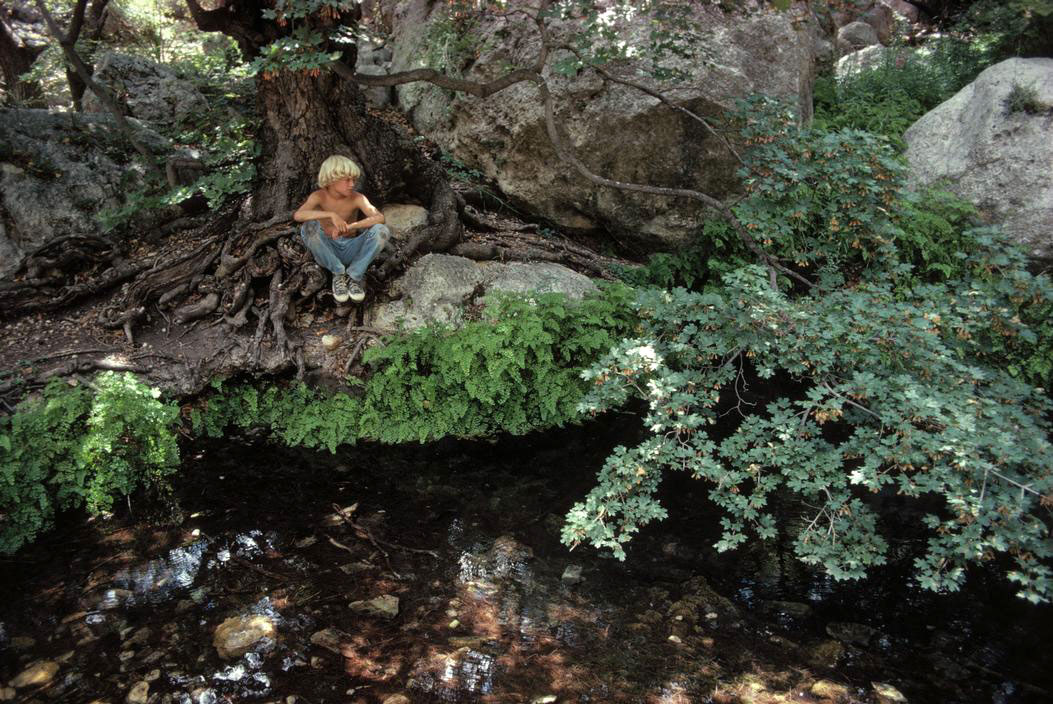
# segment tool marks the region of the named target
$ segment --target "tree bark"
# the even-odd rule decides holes
[[[37,56],[44,50],[44,46],[32,46],[23,41],[8,22],[7,9],[0,3],[0,71],[2,71],[5,88],[18,104],[28,107],[42,107],[46,106],[41,88],[37,82],[21,80],[21,76],[30,70]]]

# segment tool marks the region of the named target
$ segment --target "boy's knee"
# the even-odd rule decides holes
[[[378,248],[382,248],[386,246],[392,237],[392,234],[389,227],[384,224],[379,224],[372,227],[372,233],[378,244]]]

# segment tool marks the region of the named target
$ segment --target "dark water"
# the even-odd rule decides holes
[[[18,688],[16,701],[124,702],[128,696],[158,704],[380,702],[400,693],[413,702],[701,702],[878,701],[873,683],[889,683],[911,702],[1053,702],[1050,644],[1051,609],[1016,601],[1001,582],[976,574],[966,593],[941,596],[906,587],[909,562],[903,559],[864,583],[840,584],[806,570],[774,545],[754,545],[725,556],[710,549],[717,526],[700,486],[676,480],[667,487],[671,519],[634,540],[627,563],[618,563],[582,549],[569,553],[557,542],[560,517],[590,487],[595,471],[617,439],[636,432],[629,426],[599,431],[595,426],[493,444],[452,442],[414,448],[357,447],[335,456],[282,450],[262,443],[213,443],[188,456],[179,484],[184,520],[174,528],[132,516],[66,526],[0,567],[0,681],[6,682],[33,665],[45,672],[39,683]],[[213,643],[217,627],[232,617],[269,625],[245,653],[222,659]],[[349,605],[386,595],[399,599],[394,618],[362,613]],[[581,568],[581,582],[562,578],[569,565]]]

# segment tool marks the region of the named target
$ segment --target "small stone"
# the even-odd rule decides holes
[[[849,622],[831,622],[826,627],[826,632],[832,637],[842,642],[866,647],[877,634],[877,630],[864,624]]]
[[[848,699],[850,695],[849,689],[843,685],[824,679],[816,682],[811,686],[810,691],[816,697],[839,701]]]
[[[350,636],[343,632],[333,628],[328,628],[323,630],[315,632],[310,638],[310,642],[315,645],[321,647],[337,654],[341,654],[341,642],[350,640]]]
[[[289,695],[285,700],[285,704],[298,704],[299,698],[295,695]]]
[[[332,351],[339,347],[343,340],[340,336],[328,334],[322,337],[322,346],[328,351]]]
[[[899,690],[890,684],[878,682],[872,682],[871,685],[880,704],[907,704],[908,700]]]
[[[318,656],[312,656],[310,659],[310,667],[313,669],[320,669],[326,666],[326,659]]]
[[[299,540],[294,543],[294,547],[299,549],[303,549],[311,546],[317,543],[317,537],[312,535]]]
[[[532,700],[531,704],[554,704],[557,700],[557,695],[545,695],[543,696],[537,697]]]
[[[59,664],[53,661],[38,661],[31,664],[10,682],[10,686],[16,689],[32,686],[37,686],[45,684],[51,681],[58,672],[60,668]]]
[[[829,640],[821,643],[813,648],[808,655],[808,660],[814,665],[824,667],[835,667],[838,662],[844,654],[846,648],[841,643],[835,640]]]
[[[562,574],[561,581],[567,585],[574,585],[583,581],[582,572],[582,566],[573,564],[567,566]]]
[[[357,562],[349,563],[339,566],[339,569],[346,574],[351,575],[359,574],[373,569],[372,565],[368,563],[359,561],[361,562]]]
[[[454,618],[456,618],[459,614],[459,612],[455,609],[448,609],[445,613],[447,617]]]
[[[679,636],[675,635],[670,635],[667,640],[675,644],[681,644],[682,640]]]
[[[455,636],[448,638],[447,642],[452,646],[459,649],[462,648],[467,648],[475,650],[479,649],[485,641],[484,638],[477,636]]]
[[[138,681],[131,689],[127,695],[125,700],[127,704],[146,704],[149,699],[149,693],[150,683],[146,681]]]
[[[145,681],[149,682],[153,682],[160,678],[161,674],[160,669],[156,668],[148,673],[145,677]]]
[[[123,663],[131,659],[135,656],[135,652],[131,650],[120,652],[118,656],[119,661]]]
[[[17,695],[16,690],[11,687],[0,687],[0,701],[10,701],[14,699]]]
[[[216,629],[213,640],[213,644],[221,658],[227,659],[238,658],[251,650],[254,645],[264,638],[274,638],[276,634],[275,624],[267,617],[260,615],[244,615],[230,618],[221,623]]]
[[[456,629],[460,627],[461,623],[458,619],[454,619],[449,622],[448,627],[448,628],[452,629]]]
[[[706,620],[713,621],[718,619],[719,615],[715,612],[709,612],[705,614],[705,616]]]
[[[383,704],[410,704],[410,699],[404,695],[398,694],[387,698],[383,700]]]
[[[392,595],[383,595],[369,600],[352,602],[349,607],[354,611],[368,615],[391,619],[397,616],[399,609],[399,599]]]

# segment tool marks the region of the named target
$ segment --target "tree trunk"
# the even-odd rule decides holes
[[[29,71],[35,59],[43,51],[44,46],[35,47],[27,44],[17,36],[4,15],[4,8],[0,5],[0,71],[2,71],[5,88],[9,94],[17,103],[26,107],[46,107],[40,85],[34,82],[21,81],[20,76]]]

